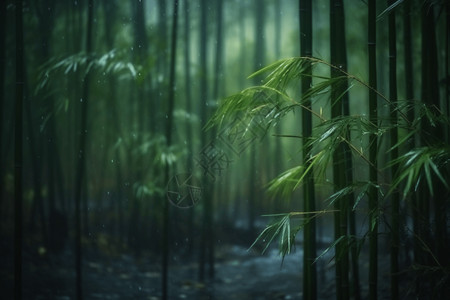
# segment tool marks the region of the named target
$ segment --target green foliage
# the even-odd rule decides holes
[[[329,202],[329,206],[333,204],[340,199],[352,195],[356,195],[356,197],[352,210],[355,210],[358,205],[363,198],[368,195],[368,192],[371,186],[372,187],[376,188],[379,192],[381,196],[385,196],[384,195],[381,188],[378,184],[372,182],[366,181],[367,182],[361,181],[357,181],[339,190],[327,198],[326,202]]]
[[[312,219],[320,215],[333,212],[333,210],[326,211],[302,212],[294,212],[278,214],[265,215],[265,217],[272,217],[276,219],[262,231],[255,241],[250,247],[250,249],[261,242],[264,246],[262,253],[265,252],[275,239],[278,239],[278,246],[280,255],[284,258],[288,254],[290,253],[294,244],[296,234]],[[301,222],[291,229],[291,219],[295,218]]]
[[[388,14],[393,13],[393,12],[396,8],[398,6],[404,2],[404,0],[398,0],[396,1],[390,5],[381,13],[377,16],[377,21],[380,21],[384,16]]]
[[[434,178],[435,178],[441,181],[448,190],[449,187],[447,181],[444,177],[444,172],[450,161],[450,148],[447,144],[443,146],[427,146],[414,149],[404,154],[399,156],[399,158],[391,162],[388,166],[397,165],[399,166],[399,171],[392,183],[391,190],[400,187],[400,184],[404,183],[403,192],[403,196],[406,197],[411,192],[416,191],[422,179],[425,178],[429,192],[432,196],[434,193],[433,184]]]
[[[119,79],[127,79],[125,78],[135,79],[141,76],[141,67],[134,64],[126,59],[125,52],[114,49],[102,55],[91,53],[80,52],[63,58],[52,58],[41,66],[41,69],[35,91],[36,94],[45,88],[53,79],[73,73],[79,72],[83,77],[92,71],[94,71],[105,74],[113,74],[120,75]]]
[[[333,160],[333,155],[344,143],[350,150],[378,172],[377,164],[365,155],[370,146],[367,136],[375,136],[380,140],[393,130],[403,129],[407,131],[390,150],[403,147],[418,135],[425,134],[420,126],[422,118],[426,120],[431,127],[448,126],[448,119],[437,109],[418,102],[402,101],[394,103],[360,79],[320,59],[305,57],[296,57],[278,61],[252,74],[250,78],[267,74],[259,86],[251,87],[223,100],[208,123],[207,128],[215,126],[221,127],[230,124],[244,124],[245,130],[240,131],[245,135],[257,125],[268,130],[290,112],[300,108],[310,111],[319,121],[313,129],[313,135],[304,141],[303,148],[310,149],[304,164],[295,166],[283,172],[267,184],[267,192],[274,198],[289,198],[293,191],[303,184],[307,174],[313,172],[317,183],[323,178],[331,163],[339,163]],[[395,189],[402,188],[404,197],[420,184],[421,179],[425,178],[431,195],[434,191],[432,183],[435,177],[448,189],[446,168],[448,164],[450,149],[446,146],[432,145],[410,150],[387,164],[387,168],[398,164],[398,173],[390,184],[390,193]],[[348,83],[349,87],[332,99],[338,102],[352,87],[356,83],[375,93],[377,97],[398,112],[399,120],[393,120],[389,117],[380,117],[374,122],[364,115],[338,116],[328,120],[323,116],[322,111],[316,112],[305,106],[307,100],[313,102],[319,98],[330,99],[332,89]],[[283,257],[290,253],[296,235],[310,220],[324,212],[315,212],[308,216],[303,213],[291,213],[269,216],[278,218],[267,226],[252,245],[261,242],[265,243],[264,252],[275,239],[279,240],[279,251]],[[381,200],[386,198],[381,182],[365,181],[358,181],[344,187],[328,197],[327,202],[332,205],[341,198],[352,196],[356,197],[351,209],[355,210],[362,200],[366,199],[370,190],[376,190]],[[304,75],[314,77],[314,84],[297,99],[289,95],[292,89]],[[340,75],[332,78],[323,76],[310,75],[310,69],[318,65],[324,65],[338,71]],[[356,237],[350,239],[349,235],[338,238],[320,257],[337,245],[346,251],[357,241]],[[368,213],[371,217],[371,228],[375,228],[381,214],[378,206]],[[293,216],[301,217],[302,222],[292,230],[290,221]],[[405,113],[410,109],[419,112],[414,120],[407,120]],[[280,135],[280,137],[303,138],[295,135]],[[244,122],[232,122],[237,118]],[[353,143],[360,141],[358,146]]]

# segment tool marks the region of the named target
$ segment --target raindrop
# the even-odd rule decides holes
[[[168,115],[166,114],[165,118],[166,116],[166,119],[168,119]]]
[[[138,290],[141,291],[142,289],[141,285],[140,287],[139,285]]]
[[[114,163],[114,161],[115,160],[111,159],[111,163]]]
[[[84,99],[80,98],[80,102],[83,102],[83,100]]]

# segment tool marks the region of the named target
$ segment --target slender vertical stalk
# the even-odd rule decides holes
[[[330,56],[332,64],[336,64],[337,39],[335,30],[336,28],[336,12],[334,0],[330,0]],[[336,245],[335,250],[335,269],[336,291],[336,300],[343,300],[342,281],[342,261],[340,260],[342,249],[341,245]],[[340,228],[340,217],[341,213],[340,208],[339,201],[336,201],[334,205],[335,212],[334,213],[334,236],[335,240],[339,239],[341,235]],[[342,183],[338,174],[340,174],[343,170],[339,170],[337,160],[340,159],[336,154],[333,157],[333,181],[335,185],[335,191],[342,187]],[[332,106],[331,117],[336,117],[340,115],[341,111],[340,107],[333,102],[337,101],[333,98],[338,95],[335,86],[332,90],[333,95],[331,96]],[[331,72],[331,76],[335,75],[332,67]]]
[[[430,228],[430,223],[429,190],[426,185],[422,182],[420,186],[419,194],[417,197],[417,205],[418,233],[417,237],[418,241],[418,251],[419,255],[418,260],[421,266],[425,266],[429,264],[429,258],[422,246],[423,243],[430,247],[431,238],[429,230]],[[430,8],[428,3],[424,1],[424,5],[421,9],[421,100],[425,103],[430,103],[431,99],[431,92],[430,63],[430,49],[429,45],[430,41],[430,28],[429,19],[427,14]],[[419,139],[419,145],[422,146],[429,144],[431,125],[424,117],[421,121],[421,125],[422,133]],[[428,286],[430,279],[418,273],[419,280],[417,282],[416,291],[418,299],[425,299],[424,287]]]
[[[14,144],[15,148],[14,157],[14,216],[15,218],[14,235],[14,297],[19,300],[22,299],[22,247],[23,233],[22,218],[23,214],[22,210],[23,194],[22,185],[23,163],[23,101],[24,79],[24,54],[23,31],[22,0],[16,0],[16,89],[15,112],[15,135]]]
[[[282,12],[282,1],[275,1],[275,45],[275,58],[278,59],[281,57],[281,40],[282,24],[281,20]],[[282,157],[281,142],[282,138],[277,138],[275,141],[275,157],[280,158]],[[277,165],[276,169],[274,170],[276,174],[281,170],[283,170],[282,160],[280,160]],[[278,123],[276,126],[276,135],[281,135],[282,129],[282,124]],[[273,207],[272,210],[273,212],[277,208]],[[279,205],[273,202],[273,206]]]
[[[176,61],[177,39],[178,17],[178,0],[175,0],[173,8],[173,21],[171,39],[171,52],[170,61],[168,95],[167,119],[166,124],[165,133],[168,149],[172,143],[173,119],[173,115],[175,98],[175,71]],[[169,206],[168,201],[164,201],[163,214],[162,260],[162,295],[164,300],[168,299],[168,270],[169,246]],[[169,181],[170,166],[168,162],[166,162],[165,169],[165,182]]]
[[[407,0],[404,4],[403,11],[403,24],[404,56],[403,54],[404,61],[405,95],[407,100],[411,107],[407,110],[407,116],[408,120],[415,120],[414,104],[414,75],[413,68],[414,70],[412,55],[412,39],[411,16],[411,0]],[[419,236],[419,226],[420,222],[419,218],[418,201],[417,196],[414,192],[411,196],[410,203],[413,226],[413,231],[414,235],[413,242],[413,261],[415,265],[420,265],[420,247],[418,239],[415,237]],[[415,138],[412,138],[409,144],[408,151],[414,148],[416,143]],[[419,280],[416,278],[415,283],[416,294],[419,289]]]
[[[238,6],[239,6],[237,16],[238,16],[239,30],[239,74],[245,74],[247,70],[246,69],[246,63],[247,59],[246,54],[246,46],[247,42],[246,33],[246,28],[245,24],[246,16],[245,1],[239,1]],[[238,83],[238,87],[242,90],[244,87],[244,83],[242,79],[237,75]]]
[[[221,87],[220,84],[222,81],[220,80],[223,75],[222,73],[223,69],[222,67],[223,63],[223,0],[216,0],[217,9],[216,14],[217,20],[217,31],[216,36],[217,42],[215,52],[215,62],[214,73],[213,94],[212,92],[213,99],[217,100],[219,96],[219,91]]]
[[[4,80],[5,76],[6,58],[5,48],[6,30],[6,5],[7,5],[6,1],[1,1],[0,6],[0,121],[0,133],[3,133],[3,125],[4,99],[4,89],[5,85]],[[3,208],[3,197],[4,185],[3,181],[4,163],[4,159],[2,159],[0,161],[0,219],[4,220],[3,215],[2,206]],[[0,157],[4,158],[3,147],[4,146],[3,137],[0,140]],[[2,222],[0,220],[0,231],[2,226]]]
[[[184,73],[185,85],[186,107],[186,111],[189,115],[193,115],[192,106],[191,78],[190,53],[191,53],[190,48],[191,41],[190,36],[191,25],[190,24],[190,18],[189,1],[184,1]],[[186,137],[188,145],[188,149],[189,157],[187,164],[187,168],[188,172],[193,172],[193,161],[192,156],[194,151],[193,128],[192,123],[190,119],[186,127]],[[194,239],[194,225],[195,209],[190,209],[188,213],[188,255],[191,256],[193,251]]]
[[[200,46],[199,44],[200,57],[200,120],[202,127],[206,124],[207,116],[208,96],[207,73],[207,30],[208,24],[207,11],[208,1],[204,0],[200,0],[200,40],[199,38]],[[206,227],[208,218],[207,214],[209,213],[210,203],[211,199],[210,198],[211,195],[210,190],[207,185],[205,176],[203,176],[202,183],[203,189],[204,187],[203,194],[204,207],[203,214],[203,221],[201,233],[199,255],[199,272],[198,276],[200,281],[203,281],[205,276],[205,270],[207,247],[208,231]],[[201,134],[201,147],[206,147],[206,134]]]
[[[311,219],[305,224],[304,231],[304,275],[303,279],[304,299],[317,299],[316,265],[313,263],[316,256],[316,230],[315,219]],[[300,51],[301,56],[312,56],[312,0],[299,0],[300,36]],[[305,183],[303,191],[304,209],[306,212],[315,210],[315,199],[314,180],[312,174],[314,172],[309,172],[305,178]],[[302,112],[302,133],[305,143],[312,134],[312,117],[310,112],[306,108]],[[311,85],[312,81],[310,76],[303,76],[301,82],[302,93],[305,93]],[[310,154],[311,148],[307,146],[303,146],[303,161],[308,166],[308,157]],[[307,99],[304,104],[309,109],[311,109],[311,99]],[[309,66],[308,71],[311,75],[311,69]]]
[[[251,144],[250,159],[250,167],[249,186],[248,207],[249,233],[251,237],[255,236],[255,224],[256,206],[255,204],[258,197],[257,193],[259,192],[257,186],[258,179],[257,178],[256,173],[257,175],[258,155],[262,155],[257,150],[255,143]],[[255,47],[254,50],[254,70],[260,69],[264,64],[265,57],[264,36],[264,29],[265,21],[264,23],[265,13],[265,1],[254,0],[255,25],[254,30]],[[253,84],[257,85],[260,83],[256,77]]]
[[[223,32],[224,28],[223,23],[223,0],[216,0],[216,14],[217,22],[216,42],[217,40],[215,55],[214,78],[212,98],[216,101],[219,97],[219,93],[223,80],[220,80],[223,75],[222,73],[223,69],[222,67],[223,63]],[[215,187],[213,183],[211,187],[213,190],[211,193],[211,198],[209,206],[209,212],[207,221],[208,237],[208,250],[209,278],[214,278],[215,274],[214,249],[214,240],[213,238],[214,234],[213,230],[214,228],[213,224],[214,200],[214,189]],[[213,131],[211,135],[215,135],[215,131]]]
[[[345,71],[347,62],[346,56],[345,37],[345,26],[342,0],[332,0],[330,3],[330,44],[331,64],[336,66]],[[336,283],[337,299],[349,299],[349,283],[348,250],[348,238],[336,246]],[[333,180],[335,187],[335,192],[352,183],[347,181],[347,176],[341,176],[347,173],[346,167],[347,159],[346,155],[348,151],[343,143],[335,150],[333,156]],[[348,197],[344,197],[335,202],[335,240],[347,235],[348,211]],[[333,119],[342,116],[344,113],[343,107],[344,103],[343,98],[347,96],[346,91],[349,83],[336,85],[332,87],[331,96],[331,115]],[[331,68],[331,76],[334,77],[342,75],[336,68]]]
[[[31,160],[31,170],[33,179],[34,197],[32,212],[30,218],[29,225],[30,229],[36,228],[36,215],[38,214],[40,218],[42,229],[42,235],[43,243],[45,247],[49,247],[49,240],[47,234],[47,230],[44,210],[44,206],[43,199],[41,191],[42,187],[41,174],[39,173],[41,170],[41,164],[38,158],[39,156],[37,152],[35,132],[34,134],[33,129],[33,124],[31,110],[32,112],[31,102],[33,102],[28,100],[24,107],[24,110],[27,127],[27,131],[29,136],[29,148]],[[26,73],[25,67],[23,72]],[[29,98],[26,95],[25,99]]]
[[[373,185],[369,190],[369,217],[370,221],[369,228],[369,300],[377,300],[378,252],[378,191]],[[377,94],[374,92],[377,87],[376,45],[376,0],[368,0],[368,49],[369,71],[369,86],[372,88],[369,92],[369,120],[377,126]],[[369,181],[373,183],[377,183],[377,149],[378,139],[376,135],[372,133],[369,137],[369,159],[373,166],[369,166]]]
[[[438,54],[435,17],[435,3],[431,2],[425,4],[422,10],[422,78],[423,83],[422,90],[422,99],[429,108],[435,110],[436,115],[441,114],[443,110],[441,106],[440,98]],[[423,239],[429,246],[434,253],[435,257],[441,264],[445,264],[448,258],[448,250],[446,246],[447,240],[447,228],[446,221],[447,217],[446,208],[446,198],[445,196],[448,191],[438,179],[434,184],[434,194],[431,196],[431,190],[423,183],[423,193],[422,206],[425,213],[423,218],[426,228]],[[422,120],[422,127],[423,133],[421,136],[423,145],[431,146],[445,142],[444,126],[439,122],[435,124],[427,120]],[[434,285],[437,278],[429,277],[430,284]],[[436,297],[446,298],[444,294],[438,294],[441,292],[436,292]],[[430,257],[428,262],[430,265],[434,264],[433,259]],[[433,214],[434,221],[430,220],[430,214]],[[431,231],[432,227],[434,230],[433,234]],[[443,289],[441,293],[446,293]]]
[[[397,119],[397,112],[396,108],[397,100],[397,68],[396,25],[396,12],[392,11],[388,16],[389,48],[389,98],[391,103],[390,110],[391,122],[393,126],[390,136],[390,141],[391,147],[397,144],[398,140]],[[391,300],[399,299],[399,284],[398,277],[399,267],[398,263],[399,249],[399,208],[400,196],[398,191],[394,191],[391,196],[392,207],[391,248],[391,264],[390,268],[391,272]],[[391,160],[395,161],[398,157],[398,147],[391,149]],[[397,171],[397,166],[395,165],[390,168],[391,174],[391,178],[395,178]],[[394,0],[388,0],[387,3],[388,6],[394,3]]]
[[[76,277],[76,298],[80,300],[83,298],[82,291],[82,259],[81,236],[81,211],[82,189],[85,172],[86,149],[87,129],[87,120],[89,97],[90,77],[89,73],[85,75],[81,103],[80,101],[81,109],[80,140],[79,142],[78,161],[76,173],[75,194],[75,220],[76,224],[75,245],[75,255]],[[93,15],[93,0],[89,0],[88,5],[88,12],[86,42],[86,52],[89,53],[92,51],[92,37]]]
[[[445,41],[445,78],[446,82],[445,97],[447,105],[447,112],[446,110],[447,117],[450,117],[450,87],[449,89],[450,81],[450,2],[449,4],[447,1],[445,11],[446,9],[446,18]],[[450,130],[448,130],[447,135],[447,143],[449,143],[450,141]]]
[[[355,211],[353,210],[355,198],[354,193],[350,193],[342,203],[344,215],[342,217],[342,226],[345,226],[345,218],[348,218],[348,233],[350,234],[352,241],[350,246],[351,256],[352,280],[352,288],[351,293],[355,300],[361,300],[359,266],[358,258],[359,254],[356,241],[356,220]],[[335,2],[335,14],[336,26],[338,34],[336,40],[337,42],[342,41],[336,45],[339,59],[337,65],[342,68],[343,71],[347,71],[347,56],[344,2],[341,0]],[[344,186],[349,186],[354,182],[353,175],[353,170],[352,151],[348,144],[343,144],[344,152],[345,183]],[[344,116],[350,116],[349,94],[344,92],[348,87],[348,81],[346,84],[341,86],[342,104],[342,112]],[[346,135],[348,140],[351,140],[350,129],[347,127]],[[344,283],[346,283],[347,279],[346,277]]]

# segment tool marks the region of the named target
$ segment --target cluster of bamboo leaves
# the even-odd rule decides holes
[[[120,80],[126,80],[135,81],[136,85],[142,83],[146,75],[145,66],[135,63],[127,57],[127,51],[122,49],[113,49],[105,53],[89,53],[81,52],[68,56],[54,57],[50,59],[41,66],[37,78],[36,87],[34,93],[45,98],[51,94],[58,93],[58,87],[52,84],[55,78],[62,78],[68,75],[77,74],[83,78],[88,75],[92,75],[100,78],[103,76],[116,76]],[[153,167],[163,168],[166,164],[173,166],[180,157],[186,155],[186,149],[180,145],[167,145],[165,136],[161,133],[146,133],[142,132],[138,134],[130,133],[126,133],[119,131],[117,139],[112,149],[119,152],[122,148],[125,152],[131,153],[135,157],[142,157],[151,158],[149,161],[143,164],[143,168],[150,170]],[[136,182],[133,186],[134,194],[138,197],[157,195],[161,197],[164,193],[164,183],[155,184],[153,180],[144,182],[140,181]],[[49,111],[41,123],[40,130],[43,131],[49,119],[53,115],[67,110],[72,105],[68,99],[64,97],[60,97],[61,101],[56,107],[55,112]],[[187,119],[185,110],[175,110],[174,117],[179,120]],[[198,122],[195,116],[190,116],[192,122]]]
[[[324,182],[327,169],[333,164],[333,154],[343,143],[348,145],[355,157],[360,157],[371,169],[376,166],[368,157],[369,142],[364,137],[375,134],[379,139],[388,138],[390,131],[401,129],[405,132],[396,144],[387,152],[397,148],[401,154],[395,160],[389,161],[383,166],[378,165],[377,172],[382,173],[383,169],[397,165],[397,175],[391,179],[380,176],[378,183],[365,180],[354,182],[329,196],[327,200],[328,205],[325,210],[313,212],[292,212],[268,216],[274,219],[257,238],[252,247],[258,243],[264,243],[264,252],[274,240],[278,239],[280,255],[284,257],[292,249],[296,235],[311,219],[334,211],[330,207],[338,200],[349,195],[355,195],[355,203],[350,209],[355,210],[367,197],[369,188],[377,188],[380,200],[386,199],[393,191],[401,191],[404,199],[415,190],[424,179],[432,196],[434,185],[438,180],[448,189],[450,154],[450,146],[442,142],[430,143],[411,149],[408,146],[412,139],[425,134],[420,127],[421,120],[425,118],[433,126],[443,126],[448,128],[450,123],[447,117],[435,109],[420,102],[402,101],[391,103],[388,98],[377,91],[378,101],[382,101],[387,105],[395,105],[398,112],[399,120],[388,120],[389,117],[379,117],[377,122],[370,121],[368,115],[350,115],[326,119],[321,111],[310,110],[305,104],[306,99],[312,99],[312,103],[324,97],[331,101],[330,93],[331,89],[341,84],[348,84],[349,88],[338,98],[342,98],[354,85],[360,85],[373,91],[375,90],[362,80],[343,71],[340,76],[332,77],[309,75],[308,68],[323,65],[336,69],[338,68],[323,60],[309,57],[295,57],[278,61],[254,73],[250,77],[266,75],[261,85],[248,88],[223,100],[209,122],[208,127],[216,126],[221,127],[238,117],[244,120],[248,130],[256,123],[255,118],[263,123],[265,129],[269,130],[291,111],[307,109],[318,121],[313,129],[313,136],[303,141],[303,146],[310,150],[305,164],[301,164],[285,171],[267,184],[267,192],[278,199],[289,197],[297,189],[301,187],[307,174],[312,172],[316,183]],[[303,76],[313,76],[315,84],[297,98],[291,96],[293,89]],[[347,243],[351,243],[352,237],[341,236],[330,245],[318,258],[347,238]],[[417,113],[415,120],[408,120],[405,112],[413,108]],[[294,217],[303,220],[291,230],[291,222]],[[283,135],[285,137],[302,139],[301,135]],[[378,216],[379,211],[369,212]],[[373,222],[378,222],[379,218],[375,217]],[[236,126],[243,123],[235,122]]]

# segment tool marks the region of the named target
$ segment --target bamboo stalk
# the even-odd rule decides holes
[[[331,77],[337,77],[341,75],[341,70],[346,70],[347,59],[346,58],[345,35],[345,27],[342,0],[330,0],[330,44],[331,64],[339,68],[330,68]],[[349,280],[348,239],[345,239],[336,245],[336,283],[337,299],[349,299]],[[349,146],[343,140],[333,155],[333,180],[336,192],[353,182],[348,182],[348,171],[345,166],[351,158]],[[335,211],[335,240],[348,235],[348,212],[349,198],[354,196],[349,194],[349,197],[343,197],[334,203]],[[346,98],[346,104],[348,107],[348,94],[344,92],[348,89],[348,83],[344,84],[332,86],[331,97],[331,117],[336,118],[344,115],[344,97]],[[341,175],[346,173],[346,177]],[[343,97],[339,97],[344,93]]]
[[[378,222],[377,218],[378,212],[378,190],[373,186],[371,186],[368,193],[369,197],[369,217],[370,221],[369,236],[369,300],[377,300],[377,285],[378,267],[377,263],[378,257]],[[368,0],[368,46],[369,80],[369,86],[376,90],[377,87],[376,47],[376,0]],[[373,182],[377,182],[377,151],[378,139],[375,134],[370,134],[369,139],[369,159],[374,165],[374,167],[369,167],[369,181]],[[369,118],[372,123],[377,124],[377,95],[373,90],[369,90]]]
[[[75,231],[76,229],[75,238],[75,256],[76,278],[76,298],[80,300],[83,298],[82,281],[82,266],[81,227],[81,211],[82,187],[85,174],[86,145],[87,133],[87,119],[89,98],[90,77],[88,72],[84,79],[84,84],[83,88],[82,101],[80,102],[81,108],[80,140],[79,144],[78,161],[76,173],[75,194]],[[88,19],[86,41],[86,52],[89,53],[92,51],[92,35],[93,13],[93,0],[89,0],[87,8],[88,10]]]
[[[316,265],[313,264],[316,254],[316,229],[315,220],[311,219],[305,224],[304,231],[304,272],[303,281],[304,299],[317,299],[317,276]],[[312,57],[312,0],[299,0],[300,36],[300,56]],[[313,172],[309,172],[305,177],[305,184],[303,190],[304,212],[315,211],[315,194]],[[302,109],[302,134],[304,138],[304,143],[312,134],[312,116],[309,110],[311,110],[311,101],[309,98],[305,103],[306,109]],[[302,77],[301,84],[302,94],[308,90],[312,82],[311,76],[311,64],[309,63],[308,73]],[[303,160],[307,166],[309,163],[308,157],[312,149],[307,146],[303,146]]]
[[[165,129],[165,134],[168,148],[172,145],[173,117],[175,97],[175,71],[176,61],[177,39],[178,17],[178,0],[175,0],[173,8],[173,20],[171,40],[171,48],[169,76],[168,94],[167,119]],[[168,270],[169,248],[169,206],[168,201],[164,201],[163,208],[163,225],[162,248],[162,299],[168,299]],[[168,162],[165,163],[165,182],[169,182],[170,167]]]
[[[23,32],[23,19],[22,10],[23,5],[22,0],[17,0],[16,3],[16,86],[15,113],[15,118],[14,125],[15,129],[14,148],[14,297],[19,300],[22,299],[22,254],[23,232],[23,224],[22,220],[23,214],[23,192],[22,188],[23,170],[23,104],[24,82],[24,55]]]
[[[396,104],[397,100],[397,72],[396,21],[396,12],[392,11],[389,15],[388,19],[389,35],[389,97],[391,102],[390,111],[391,121],[394,125],[391,133],[390,138],[391,147],[398,143],[398,130],[395,125],[398,121],[397,116]],[[397,190],[392,193],[391,198],[392,205],[391,212],[392,216],[391,237],[391,264],[390,268],[391,274],[391,299],[394,300],[399,299],[399,267],[398,263],[399,249],[399,212],[400,196],[398,190]],[[391,149],[391,160],[395,161],[398,157],[398,146]],[[391,178],[395,178],[397,171],[397,165],[393,165],[390,169],[391,173]],[[387,3],[388,6],[395,2],[392,0],[388,0]]]

